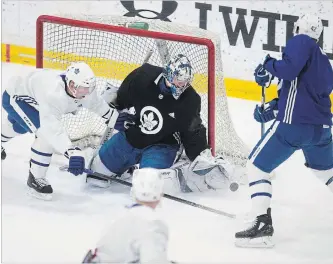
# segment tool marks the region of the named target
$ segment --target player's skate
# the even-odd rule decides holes
[[[1,160],[7,159],[6,158],[6,154],[5,150],[1,145]]]
[[[29,170],[29,178],[28,176],[27,184],[29,188],[29,193],[30,195],[39,199],[46,200],[51,200],[52,198],[52,196],[53,190],[51,186],[45,178],[35,178],[31,172]]]
[[[274,246],[274,243],[272,242],[272,238],[274,231],[272,224],[271,212],[271,208],[268,208],[267,213],[256,217],[252,224],[250,228],[235,234],[236,240],[235,244],[239,247],[258,247],[262,248],[264,247],[269,248]]]

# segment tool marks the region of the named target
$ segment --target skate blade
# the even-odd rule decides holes
[[[265,237],[260,237],[251,239],[249,238],[237,238],[235,242],[235,244],[237,247],[248,248],[270,248],[274,247],[275,244],[274,243],[272,240],[272,236],[267,236]]]
[[[86,184],[88,184],[88,185],[93,187],[104,188],[104,189],[110,187],[110,182],[108,181],[100,180],[88,177],[86,179]]]
[[[38,192],[32,188],[28,187],[28,192],[27,192],[29,196],[42,200],[48,201],[52,200],[52,194],[48,193],[49,194],[44,193],[40,193]]]

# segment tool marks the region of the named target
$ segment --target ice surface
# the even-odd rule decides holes
[[[236,213],[239,217],[234,220],[172,201],[164,200],[162,206],[159,210],[170,227],[169,255],[171,259],[186,263],[242,263],[246,262],[261,263],[333,263],[333,194],[303,166],[304,161],[301,153],[297,153],[276,171],[277,179],[273,181],[273,191],[272,212],[275,231],[275,249],[241,249],[234,246],[234,233],[243,227],[242,218],[250,205],[246,186],[241,186],[236,193],[229,192],[225,193],[216,192],[181,195],[186,199],[232,213]],[[94,246],[100,235],[111,219],[117,215],[130,200],[127,186],[114,186],[109,190],[96,190],[88,189],[84,186],[82,177],[76,177],[68,173],[59,171],[58,167],[65,164],[65,158],[55,155],[47,177],[54,188],[54,199],[48,202],[34,199],[26,195],[26,182],[28,174],[30,149],[34,135],[24,135],[14,139],[6,144],[7,158],[2,164],[2,262],[31,263],[79,263],[88,249]],[[249,147],[253,147],[260,135],[260,125],[251,118],[255,102],[229,98],[229,108],[236,130]],[[33,69],[26,66],[2,63],[2,86],[4,90],[6,82],[11,75]]]

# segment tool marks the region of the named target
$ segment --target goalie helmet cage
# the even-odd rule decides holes
[[[245,166],[248,153],[248,149],[236,133],[229,115],[225,88],[224,84],[219,35],[202,29],[174,23],[147,19],[115,16],[98,16],[90,15],[62,14],[58,16],[43,15],[37,18],[36,27],[36,67],[63,70],[73,61],[84,61],[91,66],[97,77],[97,91],[102,92],[107,81],[118,87],[124,78],[133,70],[138,67],[148,58],[150,64],[161,66],[165,64],[161,55],[160,40],[164,44],[170,56],[181,53],[185,55],[190,59],[195,73],[192,85],[200,95],[202,100],[201,113],[202,120],[208,130],[208,142],[214,153],[235,164]],[[99,117],[86,109],[82,109],[75,114],[68,114],[63,117],[64,126],[73,141],[90,136],[103,134],[105,125]],[[130,28],[137,23],[144,23],[149,26],[144,29]]]

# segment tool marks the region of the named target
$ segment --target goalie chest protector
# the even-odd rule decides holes
[[[146,63],[129,74],[125,79],[119,88],[117,100],[120,108],[127,108],[134,107],[135,111],[135,125],[129,127],[125,132],[128,141],[133,147],[141,149],[153,144],[180,144],[174,134],[176,132],[183,132],[188,130],[193,120],[200,115],[201,99],[192,86],[188,87],[177,100],[170,94],[162,93],[158,83],[161,81],[163,68],[151,65]]]

